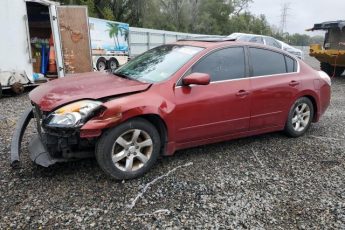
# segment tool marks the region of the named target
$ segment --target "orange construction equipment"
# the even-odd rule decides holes
[[[49,42],[50,49],[49,50],[49,61],[48,72],[51,73],[56,73],[57,71],[56,63],[55,52],[53,36],[51,34]]]

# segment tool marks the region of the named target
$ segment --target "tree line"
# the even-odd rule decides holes
[[[311,37],[307,35],[297,34],[290,35],[288,34],[282,34],[268,23],[265,15],[255,16],[246,9],[253,0],[59,0],[60,4],[79,5],[87,5],[90,16],[110,20],[128,23],[130,26],[192,33],[214,35],[227,35],[236,32],[259,34],[272,36],[284,41],[292,45],[308,45],[315,42],[320,43],[321,37]]]

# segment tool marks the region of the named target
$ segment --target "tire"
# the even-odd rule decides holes
[[[24,84],[22,84],[19,82],[15,82],[15,83],[11,85],[11,88],[14,93],[18,95],[22,94],[23,92],[24,94],[25,89],[23,85]]]
[[[343,73],[345,69],[344,67],[336,67],[335,74],[337,76],[341,76]]]
[[[2,96],[2,86],[0,82],[0,99]]]
[[[136,118],[123,123],[116,127],[105,132],[99,140],[96,146],[96,158],[99,165],[104,172],[113,178],[120,180],[127,179],[131,179],[142,176],[144,174],[153,166],[160,154],[161,144],[159,133],[153,125],[144,119]]]
[[[328,63],[322,62],[320,65],[321,70],[327,73],[328,75],[332,77],[335,73],[335,76],[341,76],[343,73],[345,69],[345,67],[335,67],[331,65]]]
[[[310,99],[306,97],[302,97],[298,99],[297,99],[290,109],[287,121],[286,122],[285,128],[285,132],[288,136],[293,137],[299,137],[305,134],[305,133],[310,127],[314,114],[314,108],[313,104]]]
[[[329,76],[333,76],[334,72],[334,68],[328,63],[322,62],[320,64],[320,69],[329,75]]]
[[[103,71],[107,69],[107,67],[106,60],[103,58],[99,58],[96,63],[96,67],[98,71]]]
[[[117,69],[119,65],[118,64],[117,60],[115,58],[111,58],[108,62],[107,64],[109,65],[107,65],[109,70],[113,71]]]

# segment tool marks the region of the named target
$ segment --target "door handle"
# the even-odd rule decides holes
[[[236,95],[236,96],[240,97],[244,97],[249,95],[249,92],[245,90],[241,90],[237,92]]]
[[[293,87],[298,85],[301,84],[297,81],[293,80],[288,84]]]

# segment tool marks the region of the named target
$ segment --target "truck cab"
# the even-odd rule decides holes
[[[345,20],[331,21],[315,24],[313,28],[306,30],[309,31],[313,31],[317,30],[326,31],[323,45],[321,44],[312,44],[310,47],[310,56],[314,57],[320,61],[320,68],[330,76],[341,76],[345,69]]]

